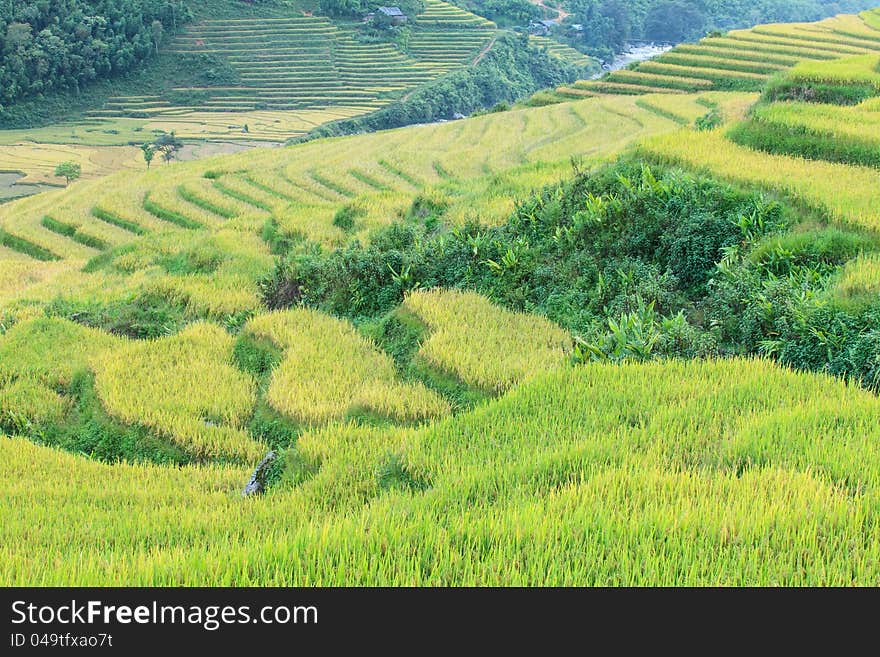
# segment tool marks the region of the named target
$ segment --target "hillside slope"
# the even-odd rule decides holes
[[[457,121],[305,143],[117,174],[0,206],[0,484],[0,582],[6,584],[333,585],[872,585],[880,579],[878,400],[880,385],[880,238],[875,118],[880,90],[880,54],[870,50],[792,63],[756,92],[604,93],[544,107],[518,108]],[[254,465],[270,449],[280,452],[265,497],[243,501],[240,493]],[[843,21],[880,34],[876,12]],[[825,22],[814,29],[816,49],[830,37]],[[35,540],[55,557],[31,550]]]

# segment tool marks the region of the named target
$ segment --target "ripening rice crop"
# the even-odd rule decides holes
[[[870,229],[880,228],[876,191],[880,182],[880,171],[862,167],[769,154],[753,150],[734,144],[717,131],[699,132],[684,130],[680,132],[649,139],[640,147],[642,151],[665,160],[705,170],[730,180],[783,191],[812,206],[824,210],[831,217],[841,222]]]
[[[31,378],[20,378],[5,385],[0,384],[0,426],[12,426],[23,430],[31,423],[37,425],[60,420],[63,416],[67,409],[67,401],[60,395],[52,389],[39,381]]]
[[[703,67],[690,64],[684,65],[654,61],[648,61],[639,66],[639,71],[655,74],[681,77],[700,78],[708,80],[719,86],[728,83],[750,83],[759,86],[767,78],[766,74],[723,69],[712,67]]]
[[[852,138],[880,148],[880,112],[870,110],[870,100],[858,106],[850,107],[812,103],[791,102],[787,103],[774,103],[755,108],[752,116],[760,122],[777,124],[792,128],[798,128]]]
[[[787,76],[790,80],[807,82],[841,84],[867,84],[875,88],[880,94],[880,57],[875,54],[856,57],[849,57],[829,62],[802,62],[789,71]]]
[[[430,335],[422,344],[418,356],[443,372],[453,374],[469,384],[489,391],[500,392],[532,376],[561,366],[566,360],[566,353],[572,341],[568,333],[548,320],[538,316],[510,311],[494,305],[486,298],[475,293],[450,290],[415,291],[407,296],[403,306],[415,314],[427,325]]]
[[[880,31],[880,10],[875,9],[869,11],[863,12],[860,16],[867,26],[872,29]]]
[[[50,385],[69,385],[76,373],[86,369],[90,360],[123,343],[121,339],[99,330],[86,327],[62,318],[41,317],[17,323],[0,337],[0,382],[23,378],[32,379]]]
[[[15,297],[29,287],[40,283],[51,278],[66,266],[62,262],[48,263],[39,261],[13,251],[0,247],[0,306]]]
[[[0,583],[7,585],[574,585],[873,585],[880,580],[880,526],[874,513],[880,493],[880,403],[874,395],[826,376],[791,372],[765,361],[726,360],[567,367],[534,379],[495,402],[430,426],[406,431],[331,426],[301,438],[322,463],[317,474],[294,487],[276,490],[258,501],[241,499],[240,492],[247,468],[216,465],[171,468],[142,464],[106,464],[0,435]]]
[[[417,422],[448,414],[449,405],[434,392],[419,384],[398,381],[392,359],[359,333],[351,324],[317,311],[304,308],[266,314],[254,318],[247,323],[245,331],[253,336],[271,341],[284,350],[284,358],[272,374],[266,399],[275,409],[303,423],[318,424],[344,419],[351,414],[369,413],[401,422]]]
[[[128,423],[135,423],[149,427],[197,456],[255,460],[264,453],[265,447],[251,438],[243,428],[255,405],[255,382],[250,376],[236,369],[230,362],[234,339],[216,325],[196,322],[175,336],[127,344],[107,352],[91,361],[95,372],[95,388],[102,403],[110,414]]]
[[[847,263],[837,277],[830,289],[832,297],[844,302],[863,301],[871,303],[876,301],[878,293],[880,293],[880,258],[875,254],[860,257]]]

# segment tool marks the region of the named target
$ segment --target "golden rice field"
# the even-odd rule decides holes
[[[368,239],[370,231],[404,215],[419,194],[447,207],[446,215],[453,224],[476,218],[488,223],[502,222],[514,206],[515,199],[569,174],[571,156],[593,163],[613,156],[641,137],[675,129],[677,122],[638,106],[633,98],[596,98],[547,108],[524,109],[462,121],[310,143],[282,149],[256,150],[191,162],[154,166],[150,171],[126,172],[99,179],[74,182],[69,189],[49,192],[0,206],[0,230],[15,239],[3,245],[52,264],[52,273],[42,276],[32,289],[16,287],[3,291],[2,303],[15,301],[16,312],[28,312],[27,297],[113,295],[116,288],[159,290],[186,304],[218,316],[257,307],[254,281],[272,259],[258,234],[267,220],[274,219],[282,230],[334,247],[354,237]],[[209,275],[171,276],[150,263],[152,249],[180,250],[182,235],[187,243],[222,242],[223,262]],[[109,273],[85,274],[79,271],[88,260],[100,254],[99,241],[109,248],[132,244],[134,249],[116,262],[132,278],[119,277],[120,288]],[[335,214],[346,207],[356,210],[354,228],[348,232],[333,224]],[[46,228],[46,216],[73,229],[72,237]],[[689,103],[676,101],[679,112],[699,113],[701,106],[692,98]],[[14,259],[0,261],[0,270],[22,267]],[[475,153],[474,144],[493,145]]]
[[[534,315],[509,311],[494,306],[484,297],[472,292],[442,291],[411,292],[404,303],[404,308],[419,318],[428,327],[429,337],[422,345],[417,356],[442,371],[451,373],[470,385],[495,393],[506,390],[537,374],[562,366],[570,349],[571,337],[567,332],[545,319]]]
[[[261,315],[249,321],[244,330],[246,334],[271,341],[284,350],[284,358],[272,374],[266,399],[274,409],[304,424],[324,424],[345,419],[350,413],[366,413],[388,418],[401,423],[419,422],[448,414],[451,410],[444,399],[422,385],[398,381],[391,358],[362,336],[349,323],[310,309],[298,309]]]
[[[363,325],[302,306],[269,311],[258,283],[275,265],[268,229],[328,250],[373,239],[375,230],[406,219],[414,207],[437,207],[451,229],[470,220],[497,226],[532,192],[627,151],[786,196],[829,220],[872,232],[880,229],[880,169],[752,150],[727,138],[731,126],[757,119],[875,142],[876,98],[851,107],[761,100],[756,91],[730,91],[715,79],[758,81],[781,72],[806,83],[873,84],[876,13],[806,24],[765,26],[676,49],[649,68],[600,84],[570,87],[591,96],[545,107],[516,109],[465,120],[219,156],[92,179],[0,206],[0,427],[0,585],[323,585],[877,585],[880,581],[880,401],[874,393],[832,376],[793,372],[764,358],[572,364],[572,335],[542,316],[508,310],[471,291],[411,288],[392,315],[416,331],[409,371]],[[144,339],[87,327],[93,309],[144,298],[172,300],[188,323]],[[104,459],[100,441],[89,452],[38,428],[73,421],[98,437],[105,426],[123,427],[122,438],[161,446],[169,460]],[[878,293],[877,255],[861,254],[831,276],[826,300],[855,307]],[[286,480],[258,499],[243,499],[241,490],[279,428],[296,441],[282,456]],[[446,3],[429,2],[423,25],[461,24],[467,30],[491,29]],[[441,386],[448,380],[474,393],[474,404],[457,404]],[[703,131],[693,126],[711,111],[723,124]],[[52,316],[51,307],[68,304],[76,321]],[[677,93],[654,93],[657,84],[671,84]]]
[[[666,135],[648,140],[641,146],[644,152],[664,160],[708,171],[724,178],[742,183],[783,191],[811,206],[821,208],[842,223],[874,230],[880,228],[876,191],[880,178],[880,171],[870,168],[818,161],[805,160],[801,158],[761,153],[732,143],[720,132],[690,132]]]
[[[746,30],[732,30],[721,36],[709,36],[696,43],[677,46],[654,60],[641,63],[632,70],[615,71],[596,81],[582,81],[575,86],[587,92],[636,94],[655,93],[663,90],[692,91],[703,89],[721,89],[747,91],[759,91],[772,76],[795,65],[807,72],[813,64],[822,66],[822,62],[858,55],[873,56],[880,52],[880,26],[873,11],[857,15],[840,15],[812,23],[789,23],[762,25]],[[563,88],[560,93],[565,94],[569,89]]]
[[[390,431],[339,425],[301,436],[302,457],[321,460],[320,470],[298,486],[247,502],[238,496],[246,468],[220,465],[176,468],[125,464],[107,465],[10,437],[1,439],[4,505],[0,534],[0,579],[4,584],[431,585],[823,584],[875,584],[878,580],[877,463],[878,402],[875,396],[824,376],[789,373],[764,361],[709,362],[602,365],[560,370],[526,383],[497,402],[418,430]],[[428,484],[420,489],[384,487],[379,473],[390,453]]]
[[[23,142],[15,144],[0,145],[0,167],[3,171],[18,172],[25,174],[19,182],[26,184],[47,184],[61,186],[65,184],[64,178],[55,177],[55,167],[62,162],[72,161],[80,165],[84,177],[91,178],[103,176],[125,170],[139,170],[143,167],[140,149],[128,146],[96,147],[62,144],[44,144],[29,142]]]

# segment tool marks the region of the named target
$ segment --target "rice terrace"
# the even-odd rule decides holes
[[[0,4],[0,582],[4,586],[866,586],[880,585],[880,12],[873,2],[644,1],[562,0],[557,7],[515,0],[413,0],[392,8],[361,0],[69,0],[14,2]],[[614,59],[633,42],[665,44],[662,55],[618,69]]]

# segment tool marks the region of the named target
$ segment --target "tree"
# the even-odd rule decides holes
[[[669,0],[653,6],[647,14],[645,21],[645,35],[649,40],[676,43],[700,36],[706,28],[706,16],[696,8],[689,5],[681,0]]]
[[[69,185],[74,180],[78,179],[81,174],[81,165],[71,161],[66,161],[61,163],[55,168],[54,175],[58,177],[64,177],[66,180],[66,184]]]
[[[158,20],[153,20],[151,26],[151,36],[155,49],[157,56],[159,53],[159,45],[162,39],[164,32],[164,28],[162,22]]]
[[[156,152],[156,148],[154,144],[146,143],[140,147],[143,153],[143,157],[149,170],[151,163],[154,158]]]
[[[167,163],[174,159],[177,153],[183,146],[183,142],[176,137],[174,130],[170,133],[164,133],[157,138],[153,145],[156,151],[160,153],[164,161]]]

